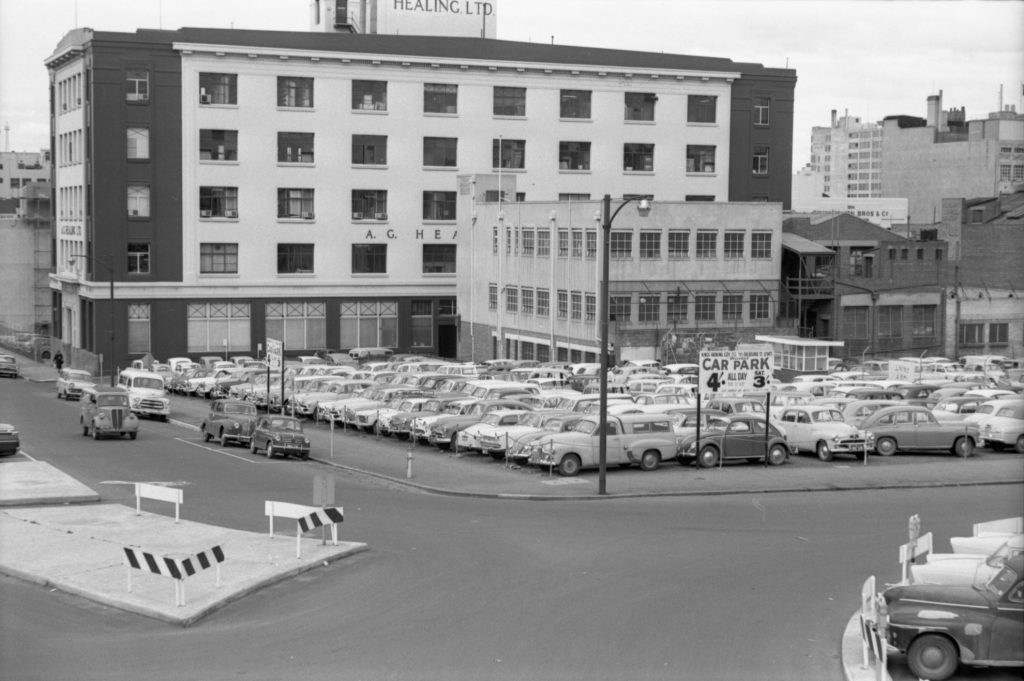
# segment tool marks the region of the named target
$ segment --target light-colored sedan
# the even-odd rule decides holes
[[[981,555],[961,553],[937,554],[929,554],[926,563],[910,565],[909,570],[912,583],[967,585],[987,583],[1003,566],[1006,559],[1024,554],[1024,535],[1017,534],[1011,537],[989,555]]]
[[[57,398],[69,400],[74,399],[80,399],[85,388],[95,386],[95,380],[88,371],[76,369],[63,369],[59,372],[56,384]]]
[[[860,427],[866,434],[869,447],[882,456],[890,456],[900,451],[947,451],[964,458],[971,455],[980,436],[977,425],[964,422],[944,422],[937,420],[932,412],[925,407],[909,406],[884,407],[861,422]]]
[[[491,454],[494,459],[503,458],[507,432],[517,426],[523,417],[531,413],[530,411],[513,409],[499,409],[486,414],[480,421],[459,431],[457,437],[457,443],[460,451],[465,450],[483,451],[482,443],[485,439],[491,442],[498,442],[498,446],[486,452]]]
[[[1007,447],[1013,447],[1017,453],[1024,453],[1024,401],[1007,401],[999,403],[992,414],[981,419],[979,423],[981,430],[981,438],[983,445],[999,451]]]
[[[850,454],[861,456],[865,451],[865,437],[863,432],[844,421],[843,414],[837,409],[816,405],[801,405],[784,408],[778,419],[784,431],[789,445],[797,451],[813,451],[821,461],[831,461],[835,453]]]

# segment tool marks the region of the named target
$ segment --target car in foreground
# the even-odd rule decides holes
[[[1024,554],[1024,535],[1017,534],[1006,540],[998,549],[987,555],[956,553],[937,554],[933,553],[929,554],[925,563],[917,563],[909,565],[910,579],[912,583],[948,584],[959,585],[985,584],[1000,570],[1008,559]]]
[[[644,471],[655,471],[662,462],[675,457],[676,439],[670,418],[662,415],[642,414],[624,414],[606,416],[607,428],[605,438],[605,463],[612,466],[627,467],[635,463]],[[588,415],[568,425],[566,430],[541,437],[533,441],[527,448],[529,452],[528,462],[532,465],[557,470],[559,474],[568,477],[577,475],[582,468],[600,467],[600,416]]]
[[[835,454],[851,454],[857,457],[863,456],[865,452],[865,434],[843,420],[843,415],[839,410],[816,405],[802,405],[783,409],[778,419],[790,446],[794,451],[814,452],[821,461],[831,461]]]
[[[94,441],[109,435],[121,437],[128,435],[133,441],[138,437],[139,419],[132,411],[128,392],[120,387],[111,388],[95,386],[84,389],[80,402],[80,422],[85,436],[92,435]]]
[[[302,423],[298,418],[281,415],[267,415],[259,418],[256,422],[250,442],[250,451],[255,454],[262,450],[268,458],[293,455],[305,460],[310,457],[310,441],[304,432]]]
[[[16,454],[20,448],[20,438],[19,433],[12,424],[0,423],[0,454]]]
[[[948,451],[957,456],[966,458],[972,454],[979,439],[979,430],[976,424],[959,421],[953,422],[939,421],[931,411],[924,407],[907,406],[884,407],[862,421],[859,428],[866,433],[869,448],[883,456],[890,456],[900,451]]]
[[[209,441],[214,438],[218,440],[223,447],[232,442],[242,445],[247,445],[251,440],[254,427],[258,414],[254,404],[242,400],[220,399],[215,401],[210,405],[210,409],[200,428],[204,441]]]
[[[58,374],[58,378],[56,382],[56,389],[57,399],[74,400],[80,399],[85,388],[95,386],[96,383],[90,372],[78,369],[62,369]]]
[[[999,571],[983,586],[915,584],[889,587],[882,593],[885,603],[885,627],[888,643],[904,654],[911,671],[917,678],[933,681],[945,681],[955,674],[960,664],[982,667],[1024,667],[1024,578],[1024,555],[1007,561]]]
[[[19,366],[15,357],[10,355],[0,354],[0,376],[4,376],[14,378],[20,378],[20,371]]]
[[[1011,446],[1018,453],[1024,454],[1024,401],[1016,401],[1014,402],[1007,402],[996,407],[993,413],[980,421],[981,433],[981,438],[983,445],[999,451]]]
[[[701,467],[707,468],[716,466],[727,461],[765,462],[771,465],[780,465],[786,462],[791,452],[785,437],[778,427],[757,414],[733,414],[709,419],[706,429],[702,428],[700,438],[693,440],[686,450],[678,452],[676,458],[682,463],[694,461]]]

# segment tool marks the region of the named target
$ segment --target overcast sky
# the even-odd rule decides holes
[[[798,77],[794,131],[794,171],[808,162],[811,126],[828,125],[832,108],[871,122],[896,113],[925,117],[927,96],[943,91],[943,108],[966,107],[968,119],[984,118],[998,108],[1001,84],[1004,102],[1022,111],[1024,76],[1024,3],[1018,0],[977,2],[946,0],[890,1],[844,0],[497,0],[498,39],[566,44],[721,57],[795,69]],[[304,31],[309,29],[309,0],[0,0],[0,125],[11,126],[3,148],[14,151],[37,151],[48,146],[47,75],[43,62],[66,32],[76,27],[131,32],[138,28],[223,27]]]

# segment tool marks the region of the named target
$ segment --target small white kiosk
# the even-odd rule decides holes
[[[788,383],[795,375],[817,373],[828,373],[829,369],[828,363],[831,348],[844,348],[844,342],[821,340],[791,336],[774,336],[756,335],[754,340],[771,345],[774,355],[774,373],[777,380]]]

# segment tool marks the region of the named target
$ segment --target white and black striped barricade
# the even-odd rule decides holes
[[[220,565],[225,559],[223,548],[218,545],[183,558],[164,556],[129,547],[123,547],[128,577],[128,592],[132,592],[132,570],[137,569],[169,577],[175,580],[175,605],[180,607],[185,605],[184,579],[213,566],[216,570],[216,586],[220,587]]]
[[[330,525],[333,545],[337,545],[337,523],[343,522],[343,507],[329,507],[323,508],[267,500],[265,504],[265,514],[269,519],[269,534],[272,539],[274,535],[273,524],[275,516],[297,520],[296,531],[296,558],[301,558],[301,538],[302,534],[317,527]]]
[[[179,512],[180,506],[183,502],[183,490],[180,489],[145,483],[135,483],[136,509],[136,515],[141,515],[141,499],[144,498],[169,502],[175,504],[175,522],[179,522]]]
[[[917,557],[930,555],[933,548],[933,536],[930,531],[905,544],[900,546],[899,553],[899,559],[901,567],[901,584],[907,584],[911,583],[910,566]]]
[[[879,605],[881,597],[876,591],[875,576],[870,576],[862,586],[860,619],[862,650],[862,668],[871,669],[871,658],[874,658],[877,681],[882,681],[889,678],[887,667],[887,646],[885,630],[885,613],[880,610]]]

